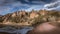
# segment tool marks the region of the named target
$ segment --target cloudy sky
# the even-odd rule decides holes
[[[60,0],[0,0],[0,15],[4,15],[8,13],[9,13],[19,10],[25,10],[29,11],[33,9],[38,10],[44,9],[49,10],[59,10],[60,8]]]

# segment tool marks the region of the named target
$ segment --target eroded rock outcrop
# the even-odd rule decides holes
[[[14,23],[22,23],[20,24],[24,23],[32,25],[32,24],[36,22],[36,23],[39,22],[52,22],[56,21],[60,22],[59,16],[60,18],[60,12],[56,11],[52,11],[42,10],[37,11],[33,10],[31,12],[21,11],[17,11],[13,13],[5,14],[7,15],[0,16],[0,22],[2,23],[9,23],[7,22]],[[1,21],[2,21],[3,22],[1,22]]]

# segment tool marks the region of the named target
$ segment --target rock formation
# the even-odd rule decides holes
[[[12,23],[20,24],[27,23],[25,25],[29,24],[30,25],[31,25],[36,22],[36,23],[39,22],[39,23],[44,22],[53,22],[57,21],[60,22],[60,18],[59,20],[60,16],[60,12],[58,11],[52,11],[42,10],[36,11],[32,10],[31,12],[22,11],[21,9],[21,11],[17,11],[13,13],[11,13],[4,15],[0,15],[0,22],[3,23],[9,23],[7,22]]]
[[[60,34],[60,24],[58,23],[59,24],[51,22],[50,22],[48,23],[43,23],[37,26],[32,30],[27,32],[27,34]],[[58,27],[58,25],[59,25],[59,26]]]

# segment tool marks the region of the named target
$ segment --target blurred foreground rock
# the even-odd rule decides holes
[[[32,30],[27,32],[27,34],[60,34],[60,23],[56,24],[58,23],[48,22],[50,23],[43,23],[37,26]]]

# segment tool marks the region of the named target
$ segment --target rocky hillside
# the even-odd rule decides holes
[[[17,11],[13,13],[11,13],[4,15],[0,15],[0,23],[7,24],[13,24],[14,25],[15,24],[22,25],[26,25],[39,24],[45,22],[59,22],[60,20],[60,11],[50,10],[52,11],[43,10],[39,10],[37,11],[33,10],[29,12],[25,11]]]

